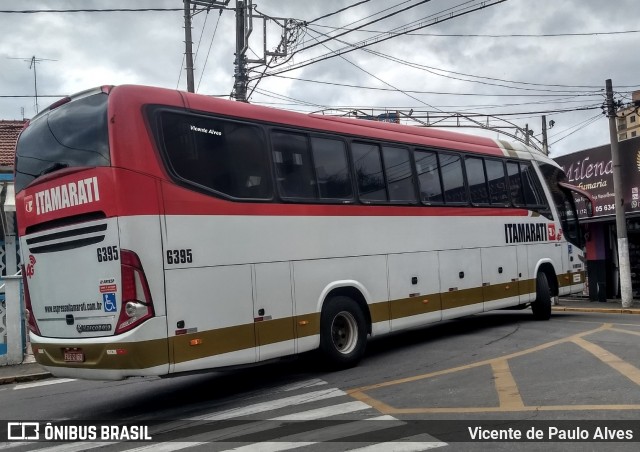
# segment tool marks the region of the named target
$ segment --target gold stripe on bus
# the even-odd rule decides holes
[[[80,346],[62,343],[58,344],[40,344],[36,342],[32,342],[35,358],[38,363],[45,366],[77,368],[82,369],[143,369],[163,365],[169,362],[167,339],[157,339],[148,341],[108,344],[84,343]],[[64,362],[64,348],[80,348],[86,359],[81,363]]]
[[[585,282],[585,274],[584,270],[579,272],[566,272],[568,273],[558,275],[557,278],[559,287],[567,287],[573,285],[580,284]],[[579,274],[579,280],[574,281],[574,277]]]
[[[520,295],[520,285],[518,281],[514,282],[506,283],[484,286],[483,289],[484,302],[498,300],[506,298],[517,297]]]
[[[294,337],[294,320],[291,316],[286,318],[274,319],[255,322],[255,328],[256,340],[259,345],[265,345],[292,340]]]
[[[434,312],[441,310],[441,298],[440,294],[426,294],[403,299],[399,299],[390,301],[391,318],[395,320],[396,319]]]
[[[187,334],[174,336],[170,338],[173,352],[173,362],[180,363],[202,358],[238,351],[255,347],[255,336],[254,323],[246,324]]]
[[[534,279],[529,279],[525,280],[522,280],[518,281],[519,289],[519,295],[524,295],[531,294],[536,292],[536,280]]]
[[[449,309],[467,306],[483,302],[483,287],[478,287],[476,288],[458,290],[452,290],[441,294],[442,309]]]
[[[296,328],[296,338],[306,337],[320,334],[320,313],[309,313],[311,314],[300,315],[295,317],[294,323]]]
[[[498,140],[501,145],[507,156],[514,158],[518,158],[518,154],[509,142],[502,140]]]
[[[368,305],[372,323],[384,322],[390,320],[391,316],[390,310],[388,302],[384,301],[385,302],[372,303]]]

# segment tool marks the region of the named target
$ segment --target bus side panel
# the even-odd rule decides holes
[[[438,252],[420,252],[418,253],[392,254],[388,256],[389,276],[389,293],[391,317],[391,331],[396,331],[406,328],[416,327],[441,320],[441,310],[440,283],[438,275]]]
[[[481,248],[483,285],[484,311],[488,311],[518,305],[520,301],[519,296],[517,248],[514,246],[500,246],[502,247]]]
[[[371,314],[373,335],[385,333],[390,331],[388,300],[387,271],[386,255],[346,258],[323,259],[294,262],[294,284],[297,348],[298,353],[318,348],[320,341],[319,337],[320,329],[320,314],[327,288],[334,285],[343,286],[340,281],[352,281],[357,283],[359,287],[364,288],[363,295],[369,304],[369,310]]]
[[[483,311],[483,298],[481,266],[481,254],[480,249],[459,249],[459,250],[439,251],[439,259],[440,265],[439,272],[441,284],[442,298],[443,320],[476,313]]]
[[[531,290],[531,271],[529,261],[529,245],[517,246],[518,280],[519,294],[520,304],[524,304],[534,300],[535,294],[532,299]]]
[[[258,360],[262,361],[282,356],[291,355],[295,353],[293,305],[293,300],[291,278],[292,270],[290,262],[275,262],[275,263],[254,264],[254,279],[255,283],[254,294],[255,303],[253,315],[255,323],[256,341],[258,348]]]
[[[253,316],[252,265],[231,265],[229,266],[178,268],[172,268],[165,271],[167,299],[167,320],[172,351],[172,372],[188,371],[256,362],[255,333]]]

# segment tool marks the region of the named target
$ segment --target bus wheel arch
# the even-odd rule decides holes
[[[320,350],[329,366],[336,368],[347,368],[356,365],[364,355],[368,336],[371,330],[370,314],[363,296],[356,288],[342,287],[331,291],[327,296],[321,310],[320,323]]]

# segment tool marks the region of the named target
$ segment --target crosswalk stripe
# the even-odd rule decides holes
[[[13,388],[14,390],[29,389],[37,387],[45,386],[75,381],[75,379],[61,378],[47,380],[31,383],[26,383],[17,385]]]
[[[305,381],[293,383],[279,387],[275,388],[278,391],[282,391],[286,392],[300,389],[304,389],[317,386],[329,384],[325,381],[320,379],[311,379]]]
[[[208,443],[207,442],[191,441],[172,441],[170,442],[149,444],[144,446],[133,449],[127,449],[126,452],[144,452],[152,450],[155,452],[170,452],[178,450],[182,450],[188,448],[200,446]]]
[[[355,412],[372,408],[368,404],[359,401],[349,402],[306,411],[278,417],[269,420],[286,421],[294,421],[315,420],[337,415]]]
[[[399,452],[418,452],[441,447],[448,445],[447,443],[441,442],[409,442],[397,441],[395,442],[387,442],[375,444],[355,449],[351,449],[351,452],[386,452],[390,451]]]
[[[230,419],[277,409],[300,404],[313,402],[346,395],[344,391],[334,388],[330,388],[324,390],[316,391],[255,404],[226,410],[211,415],[197,416],[188,419],[191,420],[203,420],[208,421]]]
[[[294,449],[298,448],[312,445],[318,443],[314,442],[262,442],[260,443],[252,444],[238,447],[231,449],[227,449],[221,452],[254,452],[259,450],[261,452],[276,452]]]
[[[65,443],[54,446],[37,449],[37,452],[79,452],[87,450],[94,449],[110,445],[118,444],[118,442],[106,442],[100,441],[98,442],[87,442]]]

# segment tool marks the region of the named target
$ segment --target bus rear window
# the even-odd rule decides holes
[[[100,93],[74,100],[46,113],[29,124],[20,136],[16,150],[16,171],[15,188],[18,193],[38,177],[56,170],[69,167],[83,167],[110,166],[110,159],[108,137],[107,106],[108,94]]]

